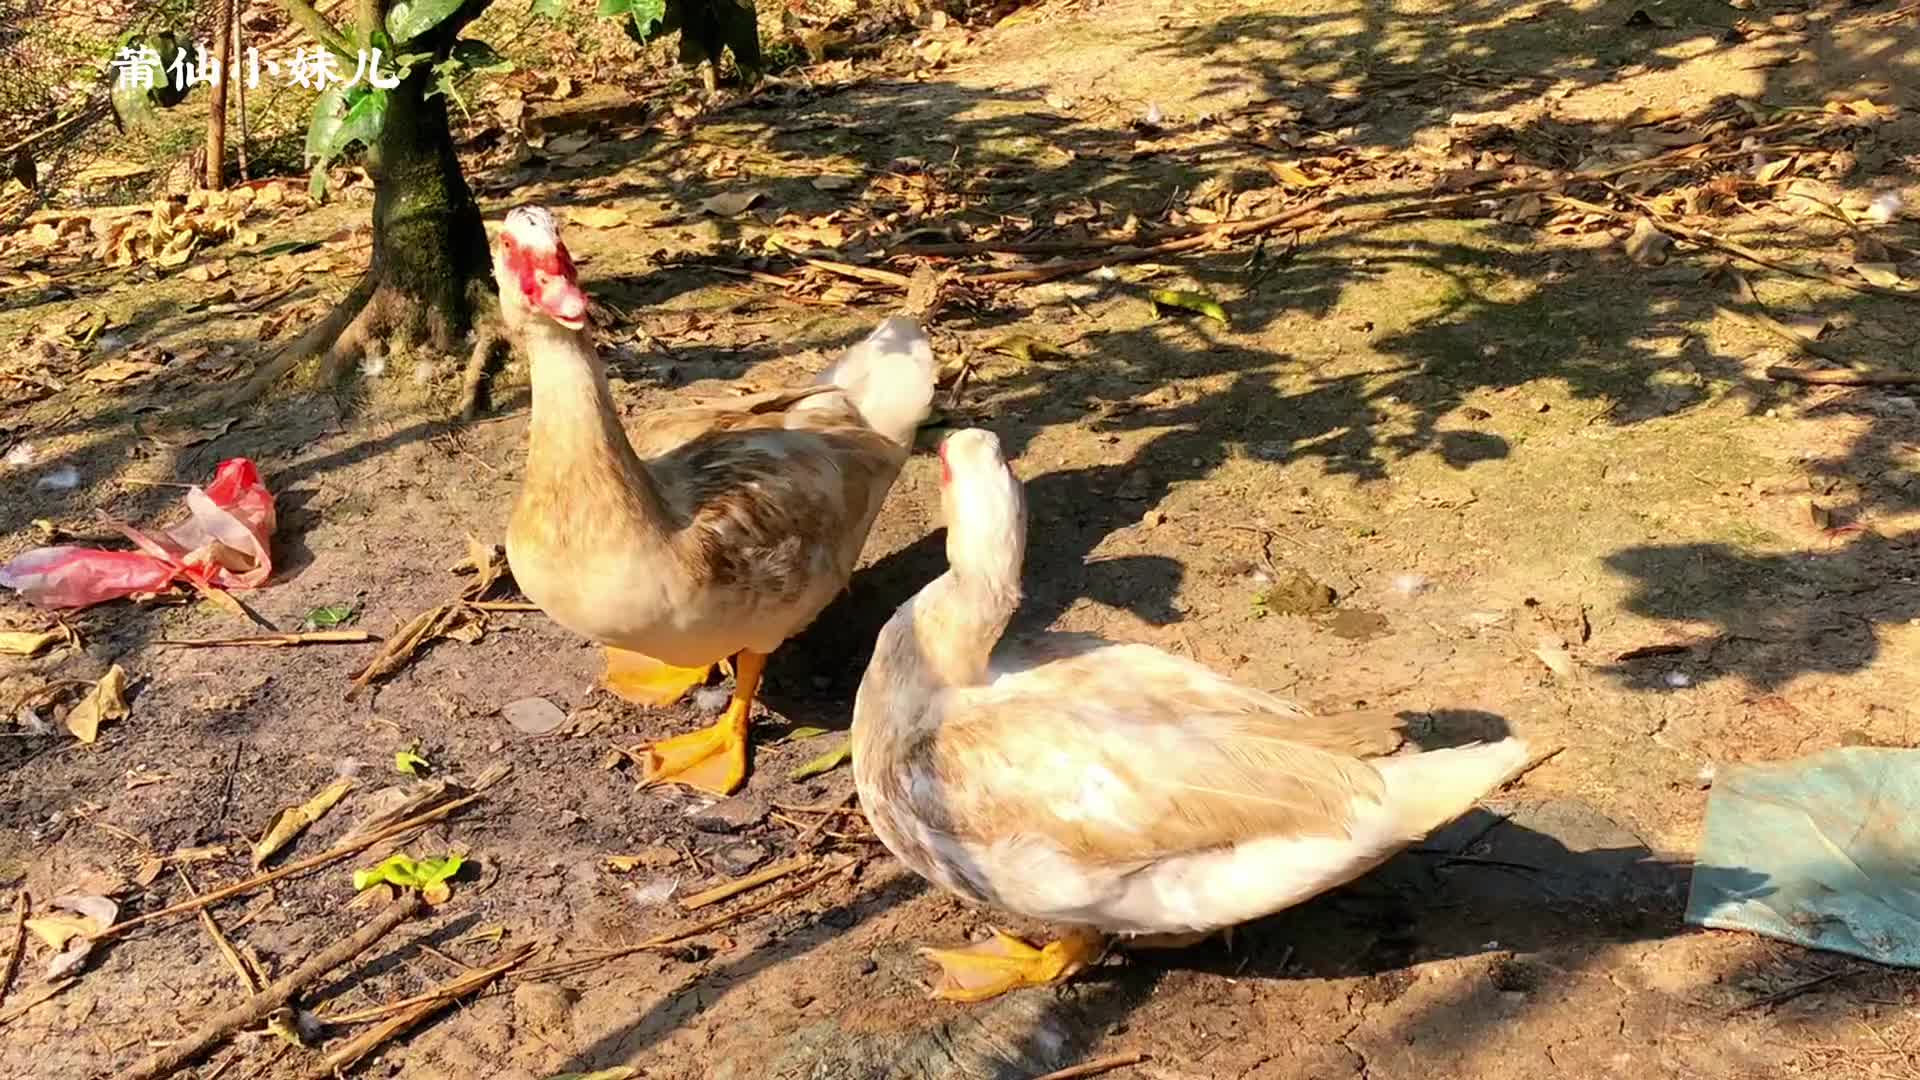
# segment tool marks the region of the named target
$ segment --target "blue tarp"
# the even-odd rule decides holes
[[[1721,766],[1710,795],[1704,841],[1695,862],[1686,920],[1698,926],[1749,931],[1810,947],[1905,967],[1920,967],[1920,750],[1843,747],[1782,764]]]

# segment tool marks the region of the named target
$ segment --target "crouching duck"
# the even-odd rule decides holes
[[[1113,934],[1155,945],[1182,944],[1283,909],[1357,878],[1467,810],[1526,766],[1529,749],[1518,739],[1367,760],[1359,748],[1370,738],[1342,718],[1322,718],[1151,646],[1055,638],[1051,649],[1014,656],[992,655],[1019,602],[1026,527],[1023,490],[990,432],[965,429],[941,445],[941,486],[949,570],[900,607],[882,632],[857,695],[853,725],[853,763],[860,801],[877,835],[910,869],[964,899],[1063,926],[1064,937],[1038,948],[1005,933],[964,949],[922,950],[943,969],[936,997],[977,1002],[1017,987],[1057,983],[1099,959]]]

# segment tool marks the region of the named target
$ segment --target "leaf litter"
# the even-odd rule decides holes
[[[343,777],[336,780],[306,802],[279,810],[269,822],[260,839],[253,847],[251,865],[256,871],[272,856],[292,842],[299,834],[326,814],[345,797],[354,782],[349,778]]]

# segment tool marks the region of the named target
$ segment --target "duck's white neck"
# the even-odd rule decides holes
[[[921,590],[912,601],[910,630],[923,680],[935,686],[950,687],[984,685],[988,680],[989,658],[1018,606],[1020,597],[1017,563],[1013,577],[1003,580],[977,576],[952,569]]]
[[[532,394],[528,462],[523,498],[536,498],[551,490],[567,489],[573,498],[595,503],[593,511],[633,519],[633,524],[652,530],[660,514],[660,501],[651,478],[627,439],[601,363],[585,330],[571,330],[545,319],[531,318],[522,327],[522,339],[530,367]]]
[[[988,659],[1018,607],[1025,545],[1025,513],[1021,487],[1003,467],[995,475],[983,478],[968,477],[944,492],[948,525],[946,546],[950,569],[920,592],[911,603],[911,630],[925,681],[942,686],[983,685],[988,679]]]

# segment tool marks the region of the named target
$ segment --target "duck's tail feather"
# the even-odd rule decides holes
[[[845,391],[870,427],[902,446],[911,447],[918,426],[929,415],[938,372],[929,336],[918,322],[898,315],[885,321],[820,375],[819,383],[832,383]]]
[[[1393,809],[1399,833],[1410,840],[1421,838],[1466,813],[1477,801],[1515,777],[1526,767],[1531,753],[1527,744],[1516,737],[1489,744],[1474,744],[1401,756],[1374,759],[1370,762],[1386,781],[1387,802]]]

